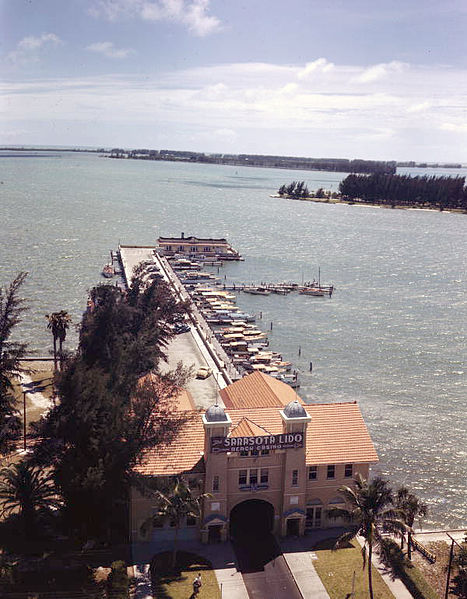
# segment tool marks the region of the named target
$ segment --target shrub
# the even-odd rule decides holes
[[[108,587],[107,588],[109,599],[128,599],[128,594],[129,584],[126,565],[123,560],[113,561],[111,565],[111,570],[107,582]]]

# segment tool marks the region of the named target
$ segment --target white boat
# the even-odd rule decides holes
[[[260,287],[244,287],[243,290],[246,294],[247,293],[255,295],[260,295],[267,296],[271,293],[268,289]]]
[[[318,297],[324,297],[325,294],[324,291],[319,288],[309,288],[305,287],[298,292],[303,295],[308,295]]]

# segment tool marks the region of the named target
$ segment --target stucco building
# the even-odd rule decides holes
[[[204,501],[201,522],[189,517],[181,532],[184,538],[200,538],[206,542],[222,541],[246,527],[270,530],[280,535],[303,535],[307,529],[337,526],[340,522],[327,519],[327,509],[343,502],[337,490],[344,484],[350,484],[357,472],[367,479],[370,465],[378,460],[376,452],[356,402],[306,405],[289,386],[260,372],[254,372],[220,391],[220,401],[203,412],[194,410],[176,441],[169,446],[149,451],[138,470],[144,476],[153,477],[182,475],[202,492],[209,492],[212,497]],[[161,521],[151,531],[142,533],[141,524],[155,512],[154,502],[133,490],[131,506],[131,527],[134,540],[171,538],[171,523]],[[183,406],[187,407],[186,392]]]
[[[185,237],[183,232],[180,237],[158,237],[158,248],[160,252],[169,257],[176,254],[186,256],[213,258],[225,260],[238,260],[241,258],[237,251],[232,248],[225,238],[198,238],[194,236]]]

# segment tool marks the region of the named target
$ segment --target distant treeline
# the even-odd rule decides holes
[[[390,175],[384,174],[360,175],[352,174],[342,181],[339,188],[343,200],[358,200],[364,202],[397,206],[407,206],[432,207],[442,209],[467,209],[467,188],[465,188],[465,177],[431,176]]]
[[[110,158],[118,158],[191,162],[214,164],[222,164],[236,166],[246,166],[310,170],[319,170],[339,172],[374,173],[396,173],[396,161],[379,161],[355,159],[355,160],[332,158],[316,158],[285,156],[265,155],[203,153],[188,151],[166,150],[155,150],[143,149],[127,150],[119,148],[113,148],[110,153]]]

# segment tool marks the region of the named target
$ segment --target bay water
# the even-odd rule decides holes
[[[65,309],[77,324],[86,305],[88,289],[103,281],[99,272],[109,259],[109,251],[121,244],[156,244],[157,237],[185,235],[224,237],[245,257],[244,262],[226,264],[218,273],[228,283],[300,281],[316,278],[320,269],[322,282],[334,283],[335,291],[331,299],[296,295],[264,297],[238,294],[237,305],[258,316],[258,326],[269,332],[270,346],[300,370],[300,395],[307,402],[358,401],[381,460],[372,470],[388,477],[395,486],[406,484],[430,505],[424,528],[467,527],[466,298],[467,215],[455,213],[313,203],[271,198],[281,184],[304,179],[310,189],[336,189],[346,174],[193,164],[108,159],[94,154],[0,152],[0,285],[6,285],[20,269],[30,272],[22,294],[28,298],[29,309],[17,331],[39,355],[50,355],[52,340],[44,314]],[[78,333],[72,328],[65,345],[74,348]],[[429,174],[467,174],[463,171],[433,169]]]

